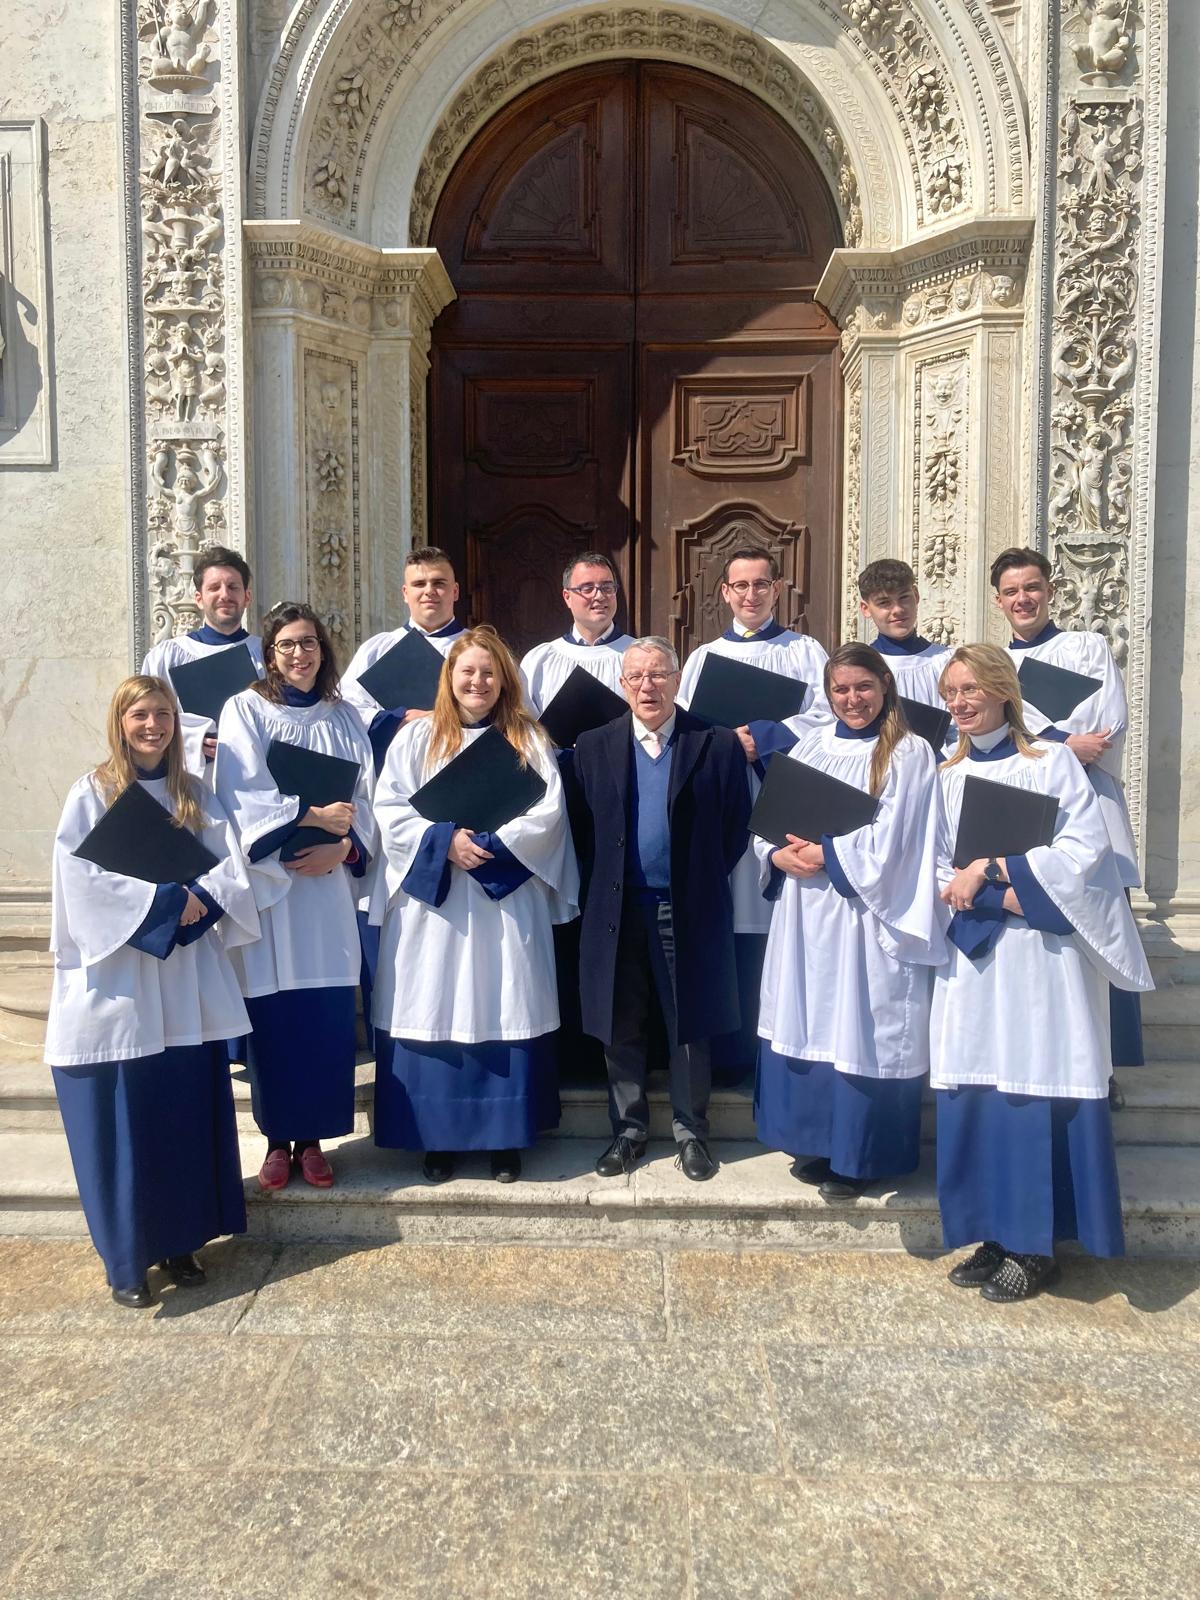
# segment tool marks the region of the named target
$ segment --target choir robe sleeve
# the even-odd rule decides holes
[[[411,806],[411,797],[433,773],[425,771],[425,756],[431,731],[429,718],[404,725],[390,745],[383,766],[376,779],[373,804],[381,857],[370,921],[382,921],[382,910],[404,887],[405,880],[415,865],[427,832],[435,826]]]
[[[68,793],[54,842],[53,864],[52,918],[50,947],[58,966],[90,968],[105,960],[136,935],[146,921],[156,898],[155,884],[107,871],[72,854],[107,808],[90,775],[78,781]]]
[[[549,905],[552,924],[568,922],[578,915],[580,899],[578,866],[569,826],[563,785],[553,750],[548,741],[538,738],[531,763],[546,781],[546,793],[529,811],[497,830],[496,837],[529,872],[541,880],[549,892]]]
[[[848,885],[871,913],[873,930],[882,950],[895,960],[937,967],[946,959],[944,935],[948,918],[943,916],[937,881],[937,783],[935,758],[926,741],[909,734],[894,749],[875,818],[868,826],[832,839],[828,844]]]
[[[1111,649],[1101,635],[1082,634],[1070,636],[1078,645],[1078,655],[1046,658],[1053,664],[1100,681],[1100,687],[1057,725],[1052,724],[1036,707],[1026,702],[1024,707],[1027,726],[1039,737],[1063,743],[1071,734],[1109,730],[1110,748],[1092,765],[1121,782],[1123,775],[1123,751],[1128,722],[1128,704],[1124,681]]]
[[[205,788],[199,795],[204,815],[204,824],[200,836],[203,843],[219,860],[215,867],[197,879],[194,887],[215,902],[223,914],[219,921],[213,922],[211,915],[205,919],[210,928],[215,927],[226,950],[252,943],[260,937],[260,922],[250,873],[235,831],[218,798]]]
[[[1123,890],[1097,795],[1080,763],[1063,746],[1041,744],[1045,791],[1058,797],[1059,807],[1053,843],[1028,851],[1023,860],[1042,891],[1072,927],[1085,952],[1107,981],[1126,991],[1143,991],[1154,987],[1132,914]]]
[[[241,846],[260,912],[276,904],[289,892],[291,880],[286,868],[278,861],[278,847],[299,818],[299,797],[280,793],[267,765],[268,739],[261,733],[246,692],[227,701],[220,718],[215,779],[216,794]],[[272,845],[270,851],[256,858],[255,846]]]

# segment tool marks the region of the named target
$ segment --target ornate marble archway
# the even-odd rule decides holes
[[[715,0],[702,5],[565,5],[553,0],[298,0],[281,30],[254,119],[242,115],[238,43],[250,0],[191,0],[170,50],[146,0],[124,38],[135,633],[186,627],[189,559],[199,538],[226,537],[253,552],[263,598],[307,586],[350,641],[396,613],[397,549],[423,531],[424,375],[430,323],[453,290],[423,238],[441,182],[474,130],[530,82],[584,60],[633,55],[692,62],[744,85],[788,119],[818,156],[839,198],[847,247],[835,253],[818,294],[843,328],[847,413],[844,507],[846,574],[877,553],[905,554],[921,574],[928,630],[955,639],[989,629],[988,555],[1014,539],[1045,544],[1060,564],[1063,621],[1104,630],[1125,652],[1135,701],[1144,675],[1153,512],[1152,449],[1164,0],[1133,0],[1119,37],[1085,0],[1055,0],[1044,9],[995,0]],[[1133,812],[1142,804],[1144,732],[1136,711],[1128,747]]]

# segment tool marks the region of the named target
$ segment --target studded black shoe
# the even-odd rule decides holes
[[[1015,1302],[1031,1298],[1058,1276],[1059,1269],[1054,1257],[1030,1254],[1022,1255],[1006,1254],[1005,1260],[996,1271],[980,1288],[981,1297],[995,1303]]]
[[[994,1241],[984,1241],[969,1258],[957,1264],[948,1274],[949,1281],[960,1288],[978,1287],[989,1280],[1006,1259],[1003,1247]]]

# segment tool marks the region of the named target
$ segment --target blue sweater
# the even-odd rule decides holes
[[[668,802],[674,735],[657,759],[650,757],[637,739],[633,740],[634,758],[630,766],[629,803],[629,822],[626,851],[626,881],[634,887],[668,891],[670,886],[670,837],[668,817]]]

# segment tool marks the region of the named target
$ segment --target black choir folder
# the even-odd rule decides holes
[[[710,724],[734,728],[759,720],[781,722],[797,714],[803,705],[808,685],[784,675],[728,658],[711,650],[705,657],[689,709],[691,714]]]
[[[159,885],[174,883],[188,884],[217,865],[218,859],[188,828],[175,826],[170,813],[136,781],[122,792],[72,854],[107,871]]]
[[[1026,658],[1019,668],[1018,677],[1023,697],[1053,724],[1070,716],[1078,706],[1101,687],[1101,681],[1034,658]]]
[[[359,763],[308,749],[274,738],[268,748],[267,766],[281,794],[298,796],[300,802],[298,815],[302,816],[310,806],[321,806],[340,801],[352,801],[360,772]],[[294,859],[301,850],[316,845],[340,842],[340,837],[323,829],[309,826],[298,828],[280,849],[280,861],[286,862]]]
[[[947,711],[900,695],[899,700],[909,727],[912,732],[927,740],[937,754],[943,751],[953,720]]]
[[[488,727],[481,736],[465,747],[445,767],[411,796],[411,805],[431,822],[452,822],[475,833],[493,832],[527,811],[545,795],[546,782],[533,766],[521,766],[517,752],[494,727]]]
[[[780,847],[787,846],[789,834],[817,843],[824,835],[841,836],[871,823],[879,806],[875,797],[803,762],[780,755],[771,760],[749,821],[750,831]]]
[[[359,677],[360,684],[384,709],[429,710],[433,708],[444,661],[443,655],[418,631],[410,630]]]
[[[968,775],[965,779],[953,860],[954,868],[961,868],[976,860],[1009,855],[1023,855],[1029,850],[1052,842],[1059,804],[1054,796]]]
[[[628,702],[581,666],[576,665],[542,713],[540,718],[542,725],[555,745],[564,750],[573,747],[581,734],[607,724],[629,710]]]
[[[213,722],[218,721],[225,702],[258,679],[257,666],[244,641],[235,646],[216,650],[192,661],[181,663],[169,669],[169,675],[181,707],[186,712],[204,717]]]

